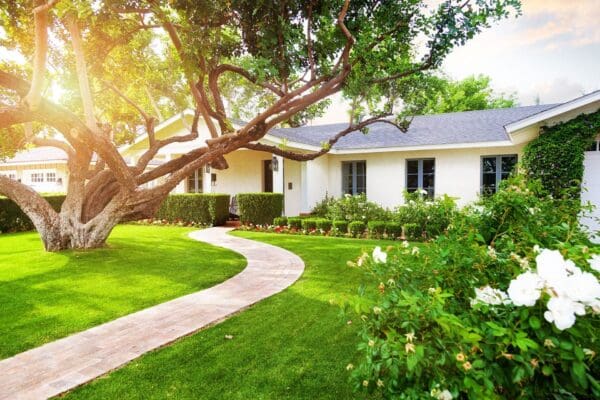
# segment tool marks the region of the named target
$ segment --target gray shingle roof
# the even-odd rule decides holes
[[[61,163],[68,160],[67,154],[63,150],[52,147],[43,146],[41,147],[36,147],[26,150],[18,152],[13,158],[5,161],[5,163],[10,164],[25,163],[42,162],[46,163],[52,161]]]
[[[415,116],[407,132],[403,133],[390,124],[378,123],[369,126],[369,133],[353,132],[339,140],[332,148],[338,150],[365,149],[395,147],[409,147],[433,145],[462,144],[510,140],[503,126],[557,106],[556,104],[532,106],[451,113],[421,116]],[[270,135],[290,141],[318,147],[338,132],[346,128],[346,123],[315,126],[307,126],[296,128],[282,128],[270,130]]]

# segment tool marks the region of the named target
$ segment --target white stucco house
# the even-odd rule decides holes
[[[346,193],[352,194],[365,193],[369,199],[386,207],[393,207],[403,203],[403,191],[423,188],[433,196],[445,194],[457,198],[460,205],[474,201],[484,191],[495,191],[499,182],[509,174],[513,167],[522,157],[524,146],[538,135],[542,126],[568,120],[583,113],[591,113],[600,109],[600,90],[564,103],[422,116],[416,116],[405,134],[388,124],[371,124],[368,134],[354,132],[343,138],[333,146],[329,153],[313,161],[301,162],[289,160],[263,152],[241,149],[225,156],[230,168],[218,170],[207,167],[197,171],[175,189],[176,193],[193,192],[237,194],[243,192],[273,191],[283,193],[285,200],[284,213],[291,216],[309,212],[315,204],[327,195],[338,197]],[[282,145],[291,150],[304,151],[319,151],[322,143],[347,126],[346,124],[326,125],[273,129],[260,141],[267,144]],[[54,159],[52,168],[45,160],[33,160],[34,154],[21,154],[0,165],[0,174],[15,174],[16,178],[33,185],[38,172],[54,169],[64,186],[68,178]],[[600,148],[597,141],[595,146],[586,151],[583,199],[600,207]],[[199,138],[191,142],[170,144],[160,151],[155,162],[161,163],[204,145],[210,134],[201,121]],[[166,120],[156,127],[157,139],[188,133],[193,114],[189,111]],[[147,138],[141,138],[121,151],[129,162],[134,162],[148,146]],[[43,183],[49,184],[52,176]]]

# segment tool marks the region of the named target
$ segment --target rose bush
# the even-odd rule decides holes
[[[447,232],[428,244],[416,246],[405,242],[396,248],[378,249],[372,254],[364,254],[350,266],[364,270],[368,278],[357,299],[344,306],[351,319],[361,323],[359,348],[361,358],[348,365],[355,389],[379,393],[385,398],[412,399],[434,398],[509,399],[547,399],[600,398],[600,362],[597,355],[600,350],[600,285],[598,281],[600,266],[600,248],[593,247],[579,228],[576,216],[581,212],[579,203],[547,196],[536,182],[527,183],[519,176],[508,181],[496,196],[484,199],[477,207],[458,214],[448,227]]]

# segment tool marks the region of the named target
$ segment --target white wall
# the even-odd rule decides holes
[[[247,150],[239,150],[224,156],[229,165],[229,169],[221,170],[211,169],[211,172],[217,175],[216,185],[212,186],[211,192],[216,193],[225,193],[233,195],[240,193],[251,192],[259,192],[263,191],[263,160],[271,160],[273,156],[269,153]]]
[[[481,157],[491,155],[518,154],[520,161],[522,156],[523,145],[517,146],[445,150],[436,150],[345,155],[329,155],[328,193],[336,197],[340,197],[342,188],[341,165],[342,161],[366,161],[367,175],[367,196],[369,200],[376,202],[385,207],[393,208],[403,202],[402,195],[406,186],[406,159],[435,158],[435,196],[447,195],[458,198],[458,204],[464,205],[477,199],[480,190],[481,178]]]

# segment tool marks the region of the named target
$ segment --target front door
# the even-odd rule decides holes
[[[273,177],[272,164],[272,160],[264,160],[263,163],[263,192],[273,192]]]

